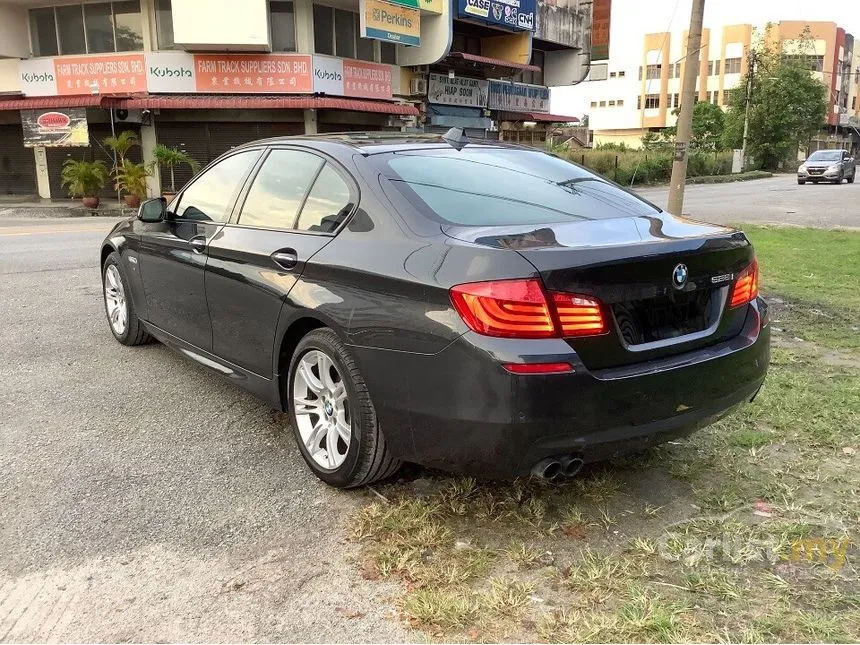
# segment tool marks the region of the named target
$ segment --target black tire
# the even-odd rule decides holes
[[[845,171],[841,172],[839,178],[834,181],[835,184],[840,185],[842,182],[844,178],[844,172]]]
[[[798,179],[797,182],[800,185],[805,185],[806,181],[804,180]]]
[[[852,184],[854,183],[856,175],[856,174],[857,173],[853,174],[847,179],[847,183]]]
[[[103,288],[102,292],[105,310],[110,330],[117,341],[126,346],[135,346],[148,343],[152,340],[151,336],[144,328],[136,314],[133,301],[130,294],[128,279],[119,254],[114,251],[108,255],[102,268],[102,276]],[[118,333],[111,322],[107,298],[105,291],[105,284],[107,271],[112,266],[116,266],[124,293],[128,319],[123,333]]]
[[[329,329],[324,328],[311,331],[299,343],[290,361],[286,398],[291,423],[298,447],[304,459],[314,474],[325,483],[338,488],[352,488],[362,486],[390,476],[400,468],[401,462],[393,457],[387,447],[384,436],[379,426],[373,404],[365,383],[351,354],[335,333]],[[345,386],[350,414],[351,438],[344,462],[334,469],[322,468],[310,454],[301,437],[293,403],[294,382],[301,358],[313,350],[320,351],[332,361]]]

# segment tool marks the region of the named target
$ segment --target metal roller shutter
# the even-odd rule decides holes
[[[230,122],[212,123],[158,122],[156,126],[156,134],[158,142],[184,151],[204,166],[232,148],[247,142],[270,137],[302,134],[304,130],[303,123],[281,122],[240,123]],[[176,188],[181,188],[192,176],[191,170],[186,166],[174,168]],[[169,188],[169,172],[162,171],[162,189]]]
[[[9,125],[0,125],[0,194],[36,194],[37,190],[35,162],[34,152],[32,148],[24,148],[23,143],[23,133],[21,124],[13,124]]]

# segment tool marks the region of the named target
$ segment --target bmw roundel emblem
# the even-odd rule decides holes
[[[674,269],[672,275],[672,280],[673,286],[677,289],[682,289],[686,285],[688,278],[688,267],[684,264],[678,264]]]

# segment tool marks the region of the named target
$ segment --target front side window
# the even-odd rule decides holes
[[[650,80],[657,79],[661,79],[662,68],[662,64],[652,64],[647,66],[646,74],[646,78]]]
[[[645,96],[645,109],[656,109],[660,107],[660,94],[650,94]]]
[[[659,211],[647,203],[578,166],[544,153],[518,150],[476,148],[467,147],[460,151],[438,149],[374,155],[370,159],[401,193],[423,213],[444,223],[468,226],[528,225],[655,214]]]
[[[143,50],[142,22],[139,0],[127,0],[119,2],[80,3],[34,9],[30,10],[30,27],[33,56],[69,55],[131,51]],[[158,0],[159,5],[166,0]]]
[[[220,161],[202,173],[180,196],[178,207],[173,214],[177,217],[195,221],[225,222],[229,218],[233,197],[247,174],[260,155],[260,150],[249,150],[234,154]]]
[[[741,73],[742,65],[742,58],[728,58],[725,60],[724,73],[727,74],[737,74]]]
[[[313,182],[324,162],[320,157],[303,151],[277,149],[272,151],[263,164],[248,192],[242,208],[238,223],[245,226],[280,229],[293,229],[300,209]]]

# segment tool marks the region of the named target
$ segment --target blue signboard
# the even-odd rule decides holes
[[[516,30],[534,31],[536,19],[536,0],[458,0],[458,13],[459,17]]]

